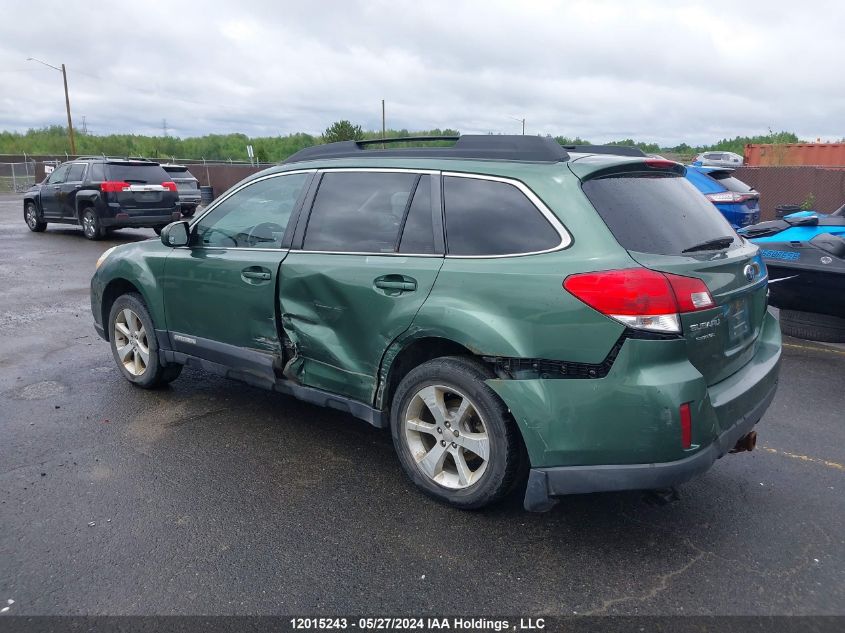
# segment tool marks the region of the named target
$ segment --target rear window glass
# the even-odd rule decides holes
[[[589,180],[583,184],[583,190],[619,243],[628,250],[645,253],[672,255],[680,254],[686,249],[712,239],[735,235],[733,229],[716,208],[684,178],[679,176],[637,175],[626,174]],[[733,246],[740,244],[738,238]]]
[[[723,154],[719,153],[709,153],[704,155],[705,158],[709,160],[722,160],[723,156]]]
[[[730,172],[721,171],[723,172],[713,172],[708,174],[728,190],[733,192],[746,193],[754,191],[751,187],[742,181],[730,175]]]
[[[553,249],[561,243],[561,237],[539,210],[521,191],[511,184],[481,179],[449,176],[444,178],[444,198],[448,252],[454,255],[472,255],[479,256],[529,253]]]
[[[169,174],[171,178],[179,178],[196,179],[188,170],[184,169],[180,169],[166,168],[165,171]]]
[[[170,180],[170,178],[161,166],[157,165],[151,165],[137,164],[139,165],[110,163],[106,166],[109,180],[114,181],[134,183],[157,184]]]

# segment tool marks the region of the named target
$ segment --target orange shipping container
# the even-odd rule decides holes
[[[744,161],[746,166],[814,166],[845,167],[845,143],[791,143],[787,144],[746,144],[744,152]]]

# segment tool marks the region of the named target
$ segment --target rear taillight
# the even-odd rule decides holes
[[[691,412],[689,403],[685,403],[680,406],[679,414],[680,412],[681,438],[681,444],[683,449],[691,448],[692,444]]]
[[[167,189],[173,192],[177,192],[177,186],[174,182],[170,181],[162,182],[162,186]]]
[[[677,162],[665,159],[649,158],[644,161],[646,166],[651,168],[658,169],[668,169],[673,168],[678,166]]]
[[[120,192],[129,189],[130,185],[128,182],[116,181],[105,181],[100,184],[100,188],[102,192]]]
[[[757,194],[745,194],[729,191],[725,191],[725,192],[705,194],[705,197],[713,203],[740,203],[759,198]]]
[[[587,305],[607,316],[631,328],[659,332],[680,333],[680,314],[714,307],[715,303],[706,286],[702,280],[640,268],[632,268],[571,275],[564,280],[563,287]]]

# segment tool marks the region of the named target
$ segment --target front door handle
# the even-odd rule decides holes
[[[257,266],[244,268],[241,272],[242,279],[248,283],[252,283],[255,281],[269,281],[272,277],[270,270]]]
[[[374,280],[374,286],[379,289],[397,292],[408,292],[415,291],[417,287],[416,280],[410,277],[399,275],[385,275]]]

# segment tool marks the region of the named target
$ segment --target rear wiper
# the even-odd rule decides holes
[[[728,248],[733,243],[735,239],[732,235],[711,239],[682,250],[681,252],[684,253],[709,250],[720,250]]]

